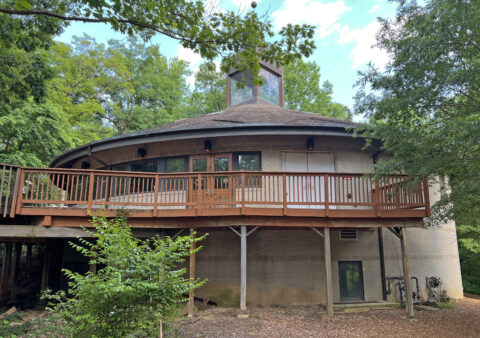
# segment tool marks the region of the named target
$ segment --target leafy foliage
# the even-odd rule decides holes
[[[302,111],[318,113],[324,116],[347,119],[351,119],[351,114],[348,108],[342,104],[333,102],[332,95],[333,91],[333,87],[331,83],[326,81],[320,87],[320,67],[314,62],[309,62],[299,59],[284,67],[285,104],[287,108]]]
[[[478,291],[478,281],[480,242],[478,230],[480,226],[480,112],[480,26],[480,3],[476,1],[439,0],[426,2],[423,7],[412,1],[398,1],[397,17],[392,20],[382,19],[382,28],[377,38],[378,45],[390,53],[391,61],[383,71],[372,67],[361,75],[360,88],[356,100],[356,112],[368,116],[373,124],[373,129],[365,128],[365,135],[381,139],[385,150],[394,156],[377,167],[380,172],[404,172],[418,179],[440,175],[449,177],[452,189],[435,207],[436,214],[434,220],[456,219],[466,287],[468,290],[471,276],[474,280]]]
[[[47,83],[54,75],[48,61],[48,54],[47,49],[53,45],[52,35],[61,32],[61,26],[50,18],[40,17],[16,19],[0,14],[0,81],[0,162],[6,162],[14,164],[39,166],[47,163],[56,155],[66,150],[73,145],[70,134],[71,128],[67,118],[56,104],[46,100]],[[42,1],[45,6],[51,5],[52,1]],[[0,6],[6,2],[0,1]]]
[[[195,75],[195,84],[194,89],[190,98],[189,106],[185,116],[189,117],[206,114],[222,110],[226,108],[226,85],[225,74],[216,70],[216,65],[213,63],[204,63],[200,65],[198,72]]]
[[[1,3],[0,12],[9,15],[19,15],[27,17],[56,18],[66,23],[71,21],[108,23],[114,30],[134,36],[139,36],[147,40],[157,33],[180,41],[183,47],[194,50],[207,60],[212,61],[218,57],[223,57],[222,69],[225,73],[230,69],[247,70],[252,74],[259,74],[258,57],[278,65],[286,64],[302,56],[309,56],[315,47],[313,41],[314,27],[307,25],[287,25],[280,30],[278,40],[268,41],[274,37],[270,17],[261,17],[253,10],[242,13],[224,10],[213,5],[211,1],[167,0],[158,1],[152,0],[142,0],[134,2],[122,0],[105,1],[91,0],[72,0],[58,1],[58,6],[45,6],[44,2],[36,0],[15,0]],[[255,77],[256,82],[260,78]]]
[[[67,270],[63,271],[69,279],[69,297],[65,297],[65,292],[45,295],[52,301],[51,309],[59,314],[76,336],[118,337],[133,334],[137,336],[157,336],[161,325],[165,325],[177,312],[179,306],[187,300],[186,296],[190,290],[200,286],[205,282],[199,280],[191,281],[183,277],[187,269],[179,267],[186,257],[193,252],[197,252],[201,247],[191,251],[191,243],[201,241],[204,237],[183,236],[175,239],[155,237],[144,241],[133,237],[126,219],[121,217],[109,221],[103,217],[94,217],[92,222],[96,231],[84,229],[93,237],[93,242],[80,239],[80,244],[70,244],[77,250],[89,258],[89,263],[100,267],[96,273],[89,272],[84,275]]]

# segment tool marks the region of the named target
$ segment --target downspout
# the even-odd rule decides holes
[[[385,302],[387,299],[386,281],[385,270],[384,248],[383,243],[383,234],[382,229],[383,228],[379,227],[377,228],[378,238],[379,255],[380,261],[381,282],[382,286],[382,297]],[[380,150],[373,154],[373,160],[374,166],[377,162],[378,155],[383,151],[381,150]]]
[[[377,228],[378,238],[379,251],[380,261],[381,283],[382,283],[382,296],[384,301],[388,300],[387,299],[386,281],[385,278],[385,262],[384,257],[383,236],[382,229],[383,228],[379,227]]]

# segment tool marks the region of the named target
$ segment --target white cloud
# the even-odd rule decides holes
[[[353,60],[352,68],[358,68],[371,61],[377,68],[384,68],[389,60],[388,54],[384,51],[374,46],[376,43],[376,35],[380,28],[379,21],[375,21],[362,28],[357,28],[350,30],[348,25],[341,27],[338,31],[340,36],[338,42],[341,44],[355,43],[355,46],[348,56]]]
[[[340,26],[337,22],[343,14],[351,10],[351,7],[345,5],[344,0],[339,0],[332,2],[322,2],[322,0],[285,0],[285,1],[281,8],[271,14],[276,30],[290,23],[293,24],[297,24],[304,23],[317,26],[317,37],[322,38],[327,36],[340,28]]]
[[[181,45],[179,45],[179,48],[177,53],[177,57],[182,60],[189,62],[190,66],[193,67],[197,65],[201,62],[202,58],[201,58],[200,54],[194,52],[193,50],[185,48]]]
[[[368,12],[370,13],[374,13],[379,10],[381,6],[377,4],[373,6]]]
[[[190,49],[185,48],[181,45],[179,45],[179,48],[177,53],[177,57],[180,59],[188,62],[190,66],[190,69],[193,69],[191,75],[187,77],[186,81],[190,86],[194,86],[195,80],[195,75],[197,71],[198,73],[198,67],[202,60],[201,56],[197,53]]]

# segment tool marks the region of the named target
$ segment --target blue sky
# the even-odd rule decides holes
[[[308,23],[317,27],[315,37],[317,49],[309,59],[318,63],[321,69],[322,81],[328,80],[333,83],[334,97],[336,101],[352,107],[355,90],[353,86],[358,76],[358,71],[365,70],[367,62],[371,61],[381,68],[387,63],[389,57],[383,52],[371,46],[375,43],[375,34],[378,30],[377,17],[392,17],[396,11],[394,5],[385,0],[260,0],[255,10],[260,14],[266,14],[270,16],[276,31],[286,24]],[[126,36],[113,31],[105,24],[96,24],[72,23],[57,40],[69,43],[74,35],[80,36],[85,33],[104,43],[110,39],[125,39]],[[169,57],[178,57],[189,62],[193,71],[197,68],[202,59],[198,55],[181,47],[175,40],[158,35],[152,39],[152,43],[160,44],[162,53]],[[226,9],[235,10],[250,10],[250,0],[206,0],[213,2]]]

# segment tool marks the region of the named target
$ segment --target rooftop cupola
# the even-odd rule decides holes
[[[228,74],[227,79],[227,107],[231,107],[243,104],[261,103],[271,104],[283,107],[284,103],[283,92],[283,71],[264,61],[260,60],[260,75],[263,79],[263,85],[255,85],[250,82],[250,76],[247,72],[233,71]],[[238,88],[237,83],[242,81],[244,77],[246,83],[243,88]]]

